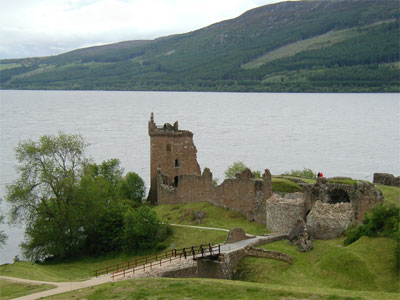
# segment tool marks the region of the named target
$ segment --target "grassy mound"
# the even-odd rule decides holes
[[[278,178],[274,178],[273,176],[272,181],[272,190],[275,192],[283,193],[287,193],[302,192],[302,190],[300,186],[296,183],[288,179]]]
[[[154,208],[158,216],[162,221],[175,224],[193,225],[197,226],[212,227],[226,229],[230,229],[240,227],[244,229],[246,233],[255,234],[261,234],[266,233],[266,229],[265,225],[255,223],[251,223],[247,221],[246,217],[236,212],[220,207],[215,206],[205,202],[199,202],[197,203],[181,204],[159,205]],[[202,211],[205,215],[201,221],[195,219],[193,214],[197,211]]]
[[[265,248],[286,253],[294,257],[296,261],[291,265],[278,261],[250,257],[242,260],[238,266],[238,271],[236,275],[236,279],[262,283],[271,283],[281,285],[306,286],[313,287],[384,292],[400,292],[400,288],[398,282],[399,278],[395,268],[396,263],[394,253],[395,241],[387,238],[371,238],[364,237],[349,246],[343,246],[343,238],[324,241],[318,240],[314,241],[314,248],[311,252],[305,253],[298,252],[296,247],[292,246],[286,241],[282,241],[263,246]]]

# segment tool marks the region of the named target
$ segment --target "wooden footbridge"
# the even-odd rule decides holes
[[[95,270],[93,275],[96,277],[103,275],[110,274],[113,280],[122,276],[134,275],[136,272],[141,271],[151,270],[155,267],[160,267],[167,264],[184,259],[191,259],[195,260],[199,258],[217,258],[221,253],[221,245],[213,246],[211,243],[207,245],[194,246],[186,248],[169,250],[161,253],[129,261]]]

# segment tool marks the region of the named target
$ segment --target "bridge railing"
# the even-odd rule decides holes
[[[147,267],[151,269],[155,266],[162,265],[166,263],[170,263],[178,259],[186,259],[191,256],[193,259],[210,255],[220,255],[220,245],[212,246],[212,244],[207,245],[203,245],[197,246],[187,247],[180,249],[174,249],[153,255],[113,265],[98,269],[94,271],[94,276],[97,277],[101,275],[112,273],[113,278],[120,276],[125,276],[130,273],[140,270],[146,270]]]

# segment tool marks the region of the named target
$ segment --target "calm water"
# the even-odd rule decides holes
[[[6,184],[10,183],[17,177],[13,150],[19,141],[30,138],[37,139],[44,134],[56,134],[60,132],[82,134],[90,144],[87,153],[98,162],[111,158],[119,158],[126,171],[136,171],[149,184],[149,138],[147,132],[147,123],[151,112],[155,112],[155,120],[157,124],[179,120],[180,128],[194,131],[194,141],[198,150],[198,160],[201,167],[209,167],[216,178],[222,179],[224,171],[233,161],[242,161],[255,170],[270,169],[273,175],[294,169],[310,168],[316,171],[321,171],[327,176],[349,176],[354,178],[371,180],[374,172],[400,173],[400,126],[400,94],[250,94],[216,93],[133,92],[27,91],[0,91],[0,119],[1,129],[0,156],[1,160],[0,197],[4,198]],[[9,234],[8,244],[1,250],[0,263],[9,262],[19,253],[18,246],[23,237],[23,228],[3,226],[1,228]],[[7,209],[7,204],[1,203],[3,214]]]

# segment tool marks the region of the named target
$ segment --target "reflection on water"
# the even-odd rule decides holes
[[[157,92],[45,91],[0,91],[0,122],[1,126],[0,147],[1,162],[0,197],[4,198],[5,186],[16,178],[13,148],[23,139],[37,139],[44,134],[55,134],[59,132],[82,134],[90,144],[88,154],[98,162],[111,158],[119,158],[126,171],[135,171],[149,184],[149,138],[147,134],[147,123],[151,112],[155,112],[155,120],[158,125],[179,120],[180,128],[194,132],[194,141],[198,150],[198,160],[201,167],[209,167],[216,178],[223,179],[224,169],[235,161],[242,161],[255,170],[270,169],[273,175],[294,169],[310,168],[316,171],[322,171],[328,177],[338,175],[370,180],[374,172],[400,173],[399,155],[400,151],[399,112],[399,94],[276,94]],[[9,242],[2,250],[1,263],[10,262],[18,252],[17,245],[23,238],[22,229],[3,227],[10,235]],[[3,212],[7,207],[3,201]]]

